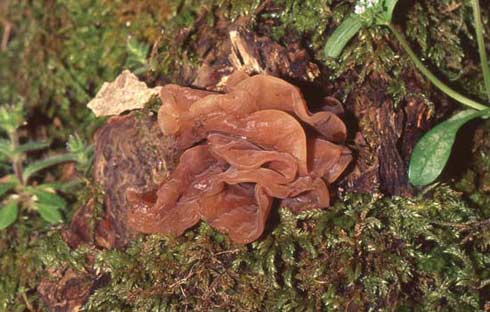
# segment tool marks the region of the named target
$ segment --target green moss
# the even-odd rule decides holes
[[[0,311],[22,311],[40,305],[39,299],[35,291],[42,274],[42,262],[39,254],[36,249],[38,243],[30,238],[30,233],[34,227],[39,231],[44,227],[40,226],[43,222],[36,217],[31,220],[22,220],[7,230],[0,232],[0,270],[1,274],[0,283]]]
[[[280,8],[277,11],[264,14],[264,18],[270,18],[278,20],[278,25],[272,29],[272,37],[279,42],[283,37],[290,36],[292,31],[297,38],[303,38],[307,40],[310,48],[314,51],[320,51],[325,39],[324,35],[325,27],[333,13],[331,7],[332,1],[323,1],[321,2],[313,0],[295,0],[279,1],[277,0],[273,2]]]
[[[474,205],[480,208],[486,218],[490,218],[490,175],[488,169],[490,165],[490,124],[487,120],[476,131],[474,137],[472,155],[468,170],[464,173],[463,177],[456,183],[456,188],[466,193],[469,201]]]
[[[88,311],[110,310],[181,310],[185,308],[192,310],[245,310],[316,311],[322,309],[344,309],[348,307],[382,310],[405,306],[428,311],[443,309],[465,311],[480,309],[483,302],[479,295],[478,288],[490,274],[488,249],[489,237],[476,230],[481,219],[480,211],[469,207],[463,202],[460,195],[446,187],[438,187],[429,198],[408,199],[349,194],[329,210],[309,212],[296,216],[285,209],[280,211],[277,222],[263,239],[248,246],[232,245],[226,237],[214,231],[204,223],[182,237],[173,239],[160,236],[141,237],[126,251],[102,251],[96,255],[96,268],[110,273],[112,280],[107,287],[97,290],[86,306]]]

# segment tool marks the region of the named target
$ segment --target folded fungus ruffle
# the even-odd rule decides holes
[[[235,75],[226,87],[226,93],[208,92],[171,84],[163,87],[160,94],[162,105],[158,113],[158,124],[163,133],[174,138],[177,146],[184,151],[176,168],[156,190],[143,193],[127,190],[127,199],[132,206],[128,215],[128,223],[131,228],[141,233],[159,233],[179,235],[203,220],[238,243],[250,243],[262,235],[274,199],[282,199],[282,205],[298,212],[309,209],[329,207],[330,201],[328,185],[336,180],[352,160],[351,150],[342,145],[346,138],[346,126],[335,113],[324,111],[311,114],[299,89],[284,80],[266,75],[245,76]],[[316,134],[307,136],[303,123],[316,130]]]

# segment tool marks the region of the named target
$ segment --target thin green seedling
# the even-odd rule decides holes
[[[30,141],[20,144],[19,130],[25,123],[23,106],[21,102],[14,105],[1,105],[0,111],[0,230],[7,228],[18,220],[22,212],[26,212],[26,215],[32,215],[32,211],[40,215],[42,219],[52,224],[58,223],[63,220],[62,212],[68,204],[58,192],[64,188],[65,183],[44,183],[42,179],[36,179],[43,170],[67,162],[75,162],[85,170],[89,170],[87,163],[91,163],[90,155],[92,148],[84,145],[78,137],[71,137],[68,145],[70,152],[41,159],[34,159],[30,156],[34,152],[38,153],[50,147],[50,141]]]

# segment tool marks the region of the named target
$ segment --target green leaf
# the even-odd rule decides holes
[[[51,142],[46,141],[44,142],[28,142],[17,147],[14,151],[14,153],[18,154],[22,154],[28,152],[45,149],[45,148],[49,147],[50,143]]]
[[[60,196],[56,194],[53,190],[43,185],[36,187],[30,187],[26,189],[26,192],[32,195],[35,195],[34,199],[35,201],[34,207],[37,209],[41,216],[44,220],[50,223],[58,223],[62,221],[62,215],[60,209],[66,208],[66,201]]]
[[[37,203],[39,204],[36,204],[37,209],[42,218],[46,221],[53,224],[59,223],[63,220],[62,215],[58,208],[49,205],[41,204]]]
[[[18,216],[18,205],[17,201],[13,200],[9,202],[4,206],[0,208],[0,230],[2,230],[6,228],[15,222]]]
[[[65,182],[59,182],[43,183],[42,186],[57,191],[64,192],[66,193],[84,183],[81,179],[74,178],[76,179],[70,179],[69,181]]]
[[[93,161],[94,151],[94,146],[86,144],[79,136],[75,134],[76,135],[70,135],[67,145],[69,152],[76,157],[77,167],[78,170],[85,175],[87,174],[91,166]]]
[[[148,69],[147,58],[147,54],[148,56],[150,50],[150,46],[146,43],[140,42],[134,38],[130,38],[127,43],[128,56],[126,64],[136,75],[145,73]]]
[[[415,147],[411,156],[408,175],[411,183],[416,186],[422,186],[431,183],[440,175],[448,160],[458,131],[464,124],[473,119],[484,116],[490,115],[490,110],[477,111],[469,109],[458,113],[446,121],[441,123],[425,134]]]
[[[83,153],[87,147],[85,143],[80,137],[78,134],[73,134],[75,135],[70,135],[67,143],[67,147],[69,151],[73,154],[76,154]]]
[[[30,177],[34,174],[42,170],[52,166],[57,165],[61,163],[73,161],[76,161],[76,157],[74,155],[70,154],[62,154],[64,155],[59,155],[55,156],[39,161],[34,162],[25,167],[23,180],[27,182]]]
[[[386,19],[385,22],[391,22],[393,15],[393,13],[397,3],[398,3],[398,0],[384,0],[383,3],[383,17]]]
[[[37,205],[44,205],[53,207],[57,209],[62,209],[66,207],[66,201],[60,196],[55,193],[54,190],[50,190],[43,185],[39,187],[33,188],[27,188],[26,191],[28,193],[36,196],[36,201]]]
[[[342,22],[342,23],[334,32],[329,38],[325,46],[324,51],[326,57],[336,58],[340,55],[344,48],[347,44],[359,31],[362,28],[363,24],[361,17],[357,14],[352,14]]]
[[[10,134],[14,132],[21,126],[24,119],[24,115],[23,104],[20,102],[14,105],[4,105],[0,106],[0,129],[1,129]]]
[[[8,158],[12,158],[13,154],[10,141],[9,141],[5,139],[0,139],[0,153]]]
[[[8,182],[0,183],[0,197],[2,196],[10,190],[16,187],[19,184],[16,182],[10,182],[10,181]]]

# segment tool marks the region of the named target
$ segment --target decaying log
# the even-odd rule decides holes
[[[71,248],[75,249],[84,244],[106,248],[116,248],[125,246],[134,234],[127,228],[127,210],[129,206],[127,202],[126,191],[129,187],[142,191],[156,186],[174,166],[177,153],[171,141],[158,130],[156,116],[148,115],[141,112],[137,112],[122,116],[117,116],[110,119],[107,124],[98,130],[95,140],[96,154],[94,165],[94,173],[95,181],[103,191],[104,201],[104,208],[101,216],[96,215],[95,200],[91,199],[77,211],[72,220],[71,224],[62,231],[62,237]],[[96,273],[89,267],[86,272],[79,272],[72,269],[59,269],[49,273],[49,277],[45,278],[38,288],[41,297],[51,311],[78,311],[86,301],[92,292],[106,276]]]
[[[344,105],[347,122],[352,135],[351,146],[357,153],[356,162],[349,173],[339,183],[346,191],[361,192],[381,191],[389,195],[413,195],[413,188],[408,184],[407,170],[410,153],[418,139],[429,127],[434,118],[424,99],[410,95],[395,108],[392,97],[388,92],[388,83],[384,77],[373,73],[349,95]],[[245,70],[248,74],[265,73],[291,81],[301,86],[306,98],[310,100],[309,107],[324,107],[323,98],[330,96],[343,97],[346,81],[333,83],[328,80],[329,71],[315,63],[309,52],[300,43],[293,42],[285,48],[267,36],[257,34],[242,26],[220,22],[217,27],[212,29],[205,25],[195,30],[198,37],[197,45],[202,44],[206,49],[195,48],[203,60],[202,66],[194,71],[188,68],[181,70],[185,75],[177,77],[181,83],[211,90],[221,90],[230,74],[237,70]],[[407,93],[416,94],[422,89],[422,79],[415,74],[407,78]],[[353,79],[358,79],[353,75],[348,75]]]
[[[347,121],[351,138],[348,143],[355,153],[354,163],[338,184],[346,191],[370,192],[380,191],[393,195],[409,195],[414,193],[407,180],[407,166],[411,150],[422,133],[428,128],[430,121],[429,109],[422,99],[410,98],[395,108],[391,96],[387,92],[388,83],[374,73],[358,88],[351,93],[344,104],[345,112],[340,107],[329,105],[332,94],[340,98],[342,83],[333,84],[328,81],[325,70],[315,63],[307,51],[299,43],[284,47],[266,36],[259,36],[242,25],[223,22],[213,29],[204,23],[196,29],[198,47],[197,51],[203,60],[203,65],[194,71],[184,67],[176,76],[176,80],[198,88],[219,91],[223,89],[232,72],[243,70],[250,74],[265,73],[299,83],[311,107],[334,110]],[[141,113],[133,113],[125,116],[114,117],[97,133],[96,140],[95,178],[105,192],[105,211],[102,220],[97,224],[95,239],[98,245],[107,248],[124,246],[132,234],[127,231],[126,216],[128,207],[125,195],[126,189],[131,186],[151,188],[165,175],[161,172],[155,172],[155,168],[164,171],[174,164],[177,152],[169,141],[155,128],[154,117],[145,116]],[[80,228],[76,217],[72,226]],[[65,235],[68,240],[70,235]]]
[[[105,248],[121,247],[125,246],[132,234],[127,228],[127,214],[128,204],[125,191],[132,188],[141,192],[156,187],[166,175],[168,171],[174,167],[176,151],[170,139],[163,136],[156,123],[156,117],[145,115],[141,113],[133,113],[128,115],[111,118],[106,125],[97,132],[95,140],[96,144],[96,153],[94,165],[94,175],[96,183],[102,188],[105,194],[104,202],[105,206],[102,220],[97,224],[95,238],[97,244]]]
[[[70,268],[63,268],[53,271],[49,271],[50,277],[43,279],[38,287],[38,291],[42,299],[50,311],[54,312],[75,311],[80,311],[94,289],[103,285],[108,279],[103,275],[98,276],[94,273],[81,272]]]
[[[96,184],[101,188],[104,194],[104,207],[102,215],[95,220],[94,202],[92,199],[75,214],[69,227],[63,231],[63,238],[72,248],[76,248],[81,244],[95,244],[101,247],[110,248],[125,246],[132,234],[127,228],[126,219],[128,203],[125,195],[128,188],[136,188],[140,190],[155,187],[166,174],[168,169],[174,166],[173,154],[175,151],[172,145],[158,129],[155,116],[149,116],[142,113],[134,113],[129,115],[112,117],[97,133],[95,141],[96,149],[96,155],[94,163],[94,176]]]
[[[63,229],[61,233],[63,239],[72,249],[76,249],[80,246],[85,244],[90,245],[94,245],[94,226],[96,222],[95,218],[96,216],[94,209],[95,209],[95,199],[91,199],[85,204],[79,208],[72,218],[70,225]]]
[[[203,65],[195,72],[183,71],[189,74],[187,77],[183,77],[183,80],[189,82],[192,86],[217,91],[221,91],[226,83],[226,81],[233,72],[240,70],[250,74],[264,73],[290,80],[295,80],[312,82],[319,77],[320,73],[319,67],[313,63],[306,50],[299,48],[296,44],[285,48],[267,36],[260,36],[242,27],[231,25],[218,37],[222,44],[217,44],[215,48],[207,51],[203,56]]]

